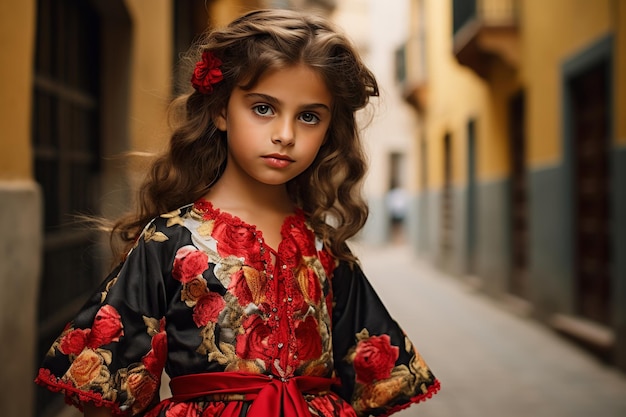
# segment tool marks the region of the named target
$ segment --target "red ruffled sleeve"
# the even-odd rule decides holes
[[[134,415],[157,403],[161,376],[167,354],[164,317],[166,308],[163,274],[162,247],[167,238],[162,232],[157,232],[153,223],[145,231],[124,262],[111,273],[54,342],[43,361],[35,382],[52,391],[64,394],[66,402],[82,409],[83,403],[91,403],[97,406],[110,408],[114,415]]]
[[[333,349],[335,361],[335,368],[343,384],[338,392],[345,400],[350,402],[359,415],[387,416],[431,397],[439,390],[440,384],[415,347],[398,324],[390,315],[358,265],[351,266],[343,261],[336,269],[332,278],[332,285],[335,304],[333,310]]]

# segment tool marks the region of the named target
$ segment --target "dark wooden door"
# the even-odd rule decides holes
[[[44,200],[44,250],[39,292],[38,317],[38,354],[35,360],[39,362],[65,324],[75,313],[101,277],[96,268],[93,233],[77,225],[76,214],[96,214],[95,196],[98,192],[99,158],[99,112],[98,91],[100,83],[99,74],[99,18],[89,1],[59,0],[39,0],[37,6],[37,37],[34,84],[33,88],[32,141],[34,157],[35,177],[42,188]],[[51,415],[62,397],[40,388],[37,392],[36,416]]]
[[[511,100],[509,104],[509,123],[510,155],[511,171],[510,180],[511,184],[510,195],[511,259],[511,272],[509,286],[510,293],[521,298],[528,298],[528,215],[526,159],[525,140],[525,99],[523,93],[518,93]]]
[[[477,226],[477,214],[476,169],[476,124],[475,120],[470,120],[467,125],[467,184],[466,207],[466,245],[467,257],[466,274],[471,275],[475,274],[476,256]]]
[[[451,136],[448,132],[444,137],[443,144],[443,181],[441,213],[441,228],[440,247],[442,260],[446,261],[452,250],[453,228],[453,206],[452,183],[452,153]]]
[[[569,85],[572,103],[573,150],[574,242],[574,264],[578,290],[578,303],[579,315],[604,324],[610,323],[611,259],[611,215],[609,207],[610,176],[608,154],[609,114],[608,75],[608,63],[604,61],[572,79]]]

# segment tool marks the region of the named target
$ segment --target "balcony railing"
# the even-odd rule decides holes
[[[517,68],[519,60],[518,25],[518,0],[453,0],[454,53],[460,63],[471,68],[480,76],[485,78],[489,76],[490,69],[495,60],[500,60],[513,68]]]

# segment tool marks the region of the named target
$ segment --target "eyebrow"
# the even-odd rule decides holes
[[[245,98],[260,99],[267,102],[272,105],[277,106],[281,105],[281,101],[276,98],[272,96],[260,93],[246,93]],[[331,111],[329,106],[325,104],[321,103],[312,103],[308,104],[302,105],[302,109],[308,110],[321,109],[325,110],[329,112]]]

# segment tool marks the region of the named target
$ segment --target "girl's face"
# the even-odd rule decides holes
[[[244,90],[238,86],[234,88],[224,113],[215,119],[217,128],[227,132],[228,144],[228,160],[224,175],[236,175],[239,179],[270,185],[281,185],[292,179],[304,171],[313,161],[322,145],[331,120],[332,95],[319,75],[309,67],[304,65],[298,65],[270,71],[263,75],[252,89]]]

